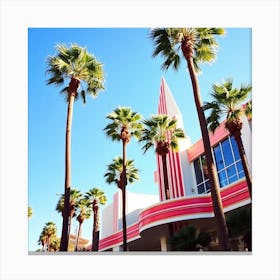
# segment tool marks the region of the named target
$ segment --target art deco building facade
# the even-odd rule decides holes
[[[127,221],[128,247],[130,251],[168,251],[168,239],[169,225],[171,224],[174,232],[187,225],[192,225],[203,231],[210,233],[214,241],[212,245],[214,249],[216,236],[214,216],[209,182],[204,165],[204,151],[202,139],[192,145],[188,137],[179,143],[179,152],[169,152],[167,160],[168,180],[170,191],[170,199],[166,201],[164,189],[161,157],[156,155],[157,169],[155,173],[155,178],[159,188],[159,195],[136,194],[128,192],[127,197]],[[238,208],[251,206],[251,202],[237,145],[234,139],[224,127],[223,122],[214,133],[209,134],[215,162],[217,168],[220,185],[220,191],[225,215]],[[100,244],[100,251],[121,251],[122,242],[121,205],[121,195],[118,191],[114,196],[113,202],[102,211],[102,228]],[[171,118],[175,117],[178,121],[178,127],[184,129],[181,113],[164,78],[161,79],[160,92],[158,110],[158,114],[166,114]],[[243,118],[242,139],[249,165],[251,169],[251,120]]]

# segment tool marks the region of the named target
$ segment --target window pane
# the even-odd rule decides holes
[[[201,158],[201,163],[204,177],[204,181],[208,179],[208,171],[206,163],[206,158],[204,154]]]
[[[211,191],[210,188],[210,184],[208,179],[205,183],[206,188],[206,192],[209,193]]]
[[[198,186],[197,185],[198,193],[199,194],[205,193],[204,186],[204,184],[202,184]]]
[[[222,157],[220,145],[219,145],[214,148],[214,152],[216,164],[217,170],[220,170],[224,168],[224,165]]]
[[[199,159],[196,159],[194,162],[194,166],[196,178],[197,184],[201,183],[202,181],[202,173],[201,171]]]
[[[227,185],[228,183],[226,173],[224,169],[223,171],[222,171],[218,173],[220,185],[220,187],[223,187]]]
[[[230,167],[225,170],[227,170],[227,174],[229,182],[230,183],[231,183],[237,180],[238,178],[236,172],[236,170],[235,165],[234,165],[230,166]]]
[[[234,137],[229,138],[231,139],[231,142],[232,146],[235,159],[235,161],[238,161],[240,158],[240,156],[237,144],[234,138]]]
[[[237,167],[239,178],[243,178],[245,176],[242,163],[240,160],[236,165],[237,165]]]
[[[226,167],[227,166],[228,166],[233,163],[233,157],[229,142],[229,140],[228,139],[223,142],[222,143],[222,149],[224,157]]]

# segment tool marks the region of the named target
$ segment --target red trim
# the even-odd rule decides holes
[[[217,129],[216,129],[214,134],[210,132],[209,135],[211,146],[213,146],[229,135],[229,131],[225,128],[225,121],[223,121]],[[201,139],[198,141],[190,147],[187,151],[188,157],[190,162],[197,158],[199,156],[204,153],[204,147],[202,139]]]
[[[180,192],[180,196],[183,196],[184,194],[183,180],[182,177],[182,169],[180,157],[179,153],[176,153],[177,167],[179,170],[178,169],[179,179],[179,184]]]
[[[186,197],[174,199],[162,202],[145,209],[141,213],[140,211],[138,222],[128,227],[127,232],[129,240],[140,238],[140,232],[145,229],[150,228],[156,225],[167,223],[174,220],[183,221],[190,219],[194,219],[205,218],[210,216],[214,216],[212,205],[212,201],[210,193],[205,195],[192,197]],[[241,203],[245,204],[250,202],[250,197],[245,179],[236,183],[221,189],[222,202],[224,207],[233,209],[237,205]],[[117,246],[122,244],[122,230],[100,240],[100,249],[103,250]]]

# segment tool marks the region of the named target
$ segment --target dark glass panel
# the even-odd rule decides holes
[[[218,173],[220,185],[220,187],[224,187],[224,186],[228,185],[228,183],[226,173],[224,169],[223,171],[221,171]]]
[[[233,162],[233,157],[230,145],[228,138],[227,140],[223,141],[221,145],[222,145],[222,149],[225,162],[225,165],[228,166],[232,164]]]
[[[220,145],[217,145],[214,149],[214,153],[216,164],[217,170],[220,170],[224,168],[224,166],[221,150]]]
[[[245,176],[242,163],[241,161],[240,161],[236,163],[237,167],[239,178],[243,178]]]
[[[238,161],[240,158],[240,156],[237,144],[234,138],[234,137],[231,136],[230,140],[231,140],[232,147],[235,159],[235,161]]]
[[[206,192],[209,193],[211,191],[210,188],[210,184],[208,179],[205,183],[206,188]]]
[[[199,194],[205,193],[204,184],[200,184],[202,185],[197,186],[198,191],[198,195]]]
[[[202,174],[200,165],[199,158],[194,161],[194,166],[196,178],[197,184],[201,183],[202,181]]]
[[[229,167],[225,170],[227,170],[227,174],[229,182],[230,183],[231,183],[237,180],[238,178],[236,171],[235,165],[233,165]]]

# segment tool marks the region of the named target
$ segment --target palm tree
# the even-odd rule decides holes
[[[79,201],[82,197],[82,193],[78,190],[73,188],[70,191],[69,209],[68,211],[69,215],[68,222],[68,233],[70,236],[71,230],[72,218],[76,216],[77,205]],[[64,195],[62,195],[58,201],[56,207],[56,211],[62,214],[63,215],[64,208],[65,206],[65,202]],[[69,239],[69,236],[66,238]],[[68,251],[68,248],[67,249]]]
[[[216,49],[218,45],[215,36],[224,34],[225,30],[221,28],[157,28],[151,30],[150,36],[155,45],[155,49],[153,53],[153,57],[162,54],[164,61],[162,65],[162,69],[167,70],[171,65],[177,70],[181,61],[180,51],[182,51],[183,56],[186,61],[192,85],[194,98],[203,140],[207,167],[209,174],[209,180],[211,188],[211,195],[213,204],[213,208],[217,225],[217,231],[222,251],[223,250],[229,250],[230,246],[229,245],[228,233],[220,192],[217,171],[214,163],[205,115],[204,114],[197,75],[199,71],[199,63],[204,62],[210,62],[214,60],[216,55]]]
[[[63,85],[65,80],[68,80],[68,85],[62,89],[61,93],[65,94],[68,105],[66,128],[65,162],[65,183],[64,187],[65,205],[63,212],[63,221],[61,242],[60,247],[60,251],[67,251],[69,239],[68,225],[69,213],[69,205],[71,182],[71,133],[73,109],[74,101],[81,97],[84,103],[86,102],[86,94],[89,94],[94,97],[98,95],[98,92],[104,88],[103,84],[104,80],[102,65],[94,56],[88,53],[86,49],[74,44],[69,47],[59,43],[56,48],[58,53],[54,56],[48,57],[47,62],[48,68],[46,72],[50,74],[50,78],[47,80],[47,84]]]
[[[158,115],[150,117],[152,118],[143,121],[143,123],[146,127],[144,128],[141,136],[139,141],[146,143],[143,147],[144,153],[152,147],[154,147],[157,154],[161,156],[163,165],[164,184],[165,190],[165,195],[166,199],[170,199],[170,191],[168,183],[167,160],[167,155],[171,149],[177,152],[178,148],[178,140],[185,137],[182,129],[176,128],[177,122],[176,118],[171,119],[166,115]]]
[[[208,247],[208,246],[211,241],[211,236],[206,232],[199,232],[199,230],[193,226],[188,226],[181,228],[175,235],[175,236],[170,239],[171,246],[173,251],[197,251],[202,248]]]
[[[28,206],[28,218],[31,218],[33,214],[33,210],[31,206]]]
[[[123,158],[119,156],[120,157],[114,158],[112,163],[108,165],[107,170],[107,171],[104,176],[106,178],[106,182],[110,184],[115,183],[117,187],[121,189],[122,193],[122,214],[123,234],[123,251],[127,251],[127,245],[126,224],[126,200],[125,194],[124,196],[125,190],[122,181],[123,180],[122,176],[124,168],[124,163]],[[134,160],[131,160],[127,159],[125,163],[126,176],[126,180],[131,184],[138,180],[139,180],[138,171],[134,164]]]
[[[229,231],[229,237],[234,238],[242,236],[243,239],[246,243],[248,250],[251,251],[252,249],[252,210],[251,206],[246,208],[241,208],[234,210],[227,215],[226,220],[228,225]]]
[[[56,238],[57,230],[56,224],[53,222],[47,222],[43,228],[38,241],[39,245],[41,242],[42,246],[42,250],[45,251],[50,251],[50,245],[52,241],[52,239]]]
[[[75,248],[75,251],[78,251],[78,245],[81,232],[83,222],[85,221],[83,220],[90,218],[91,214],[90,201],[84,197],[82,197],[77,203],[77,209],[79,210],[79,214],[76,218],[79,224],[78,232],[77,236],[77,240]]]
[[[101,190],[97,188],[93,188],[86,192],[86,199],[90,201],[90,204],[92,204],[93,220],[92,242],[92,251],[98,251],[99,249],[99,235],[100,227],[99,214],[99,210],[100,204],[104,205],[107,201],[107,197],[106,197],[104,192]]]
[[[130,140],[132,136],[139,138],[142,130],[142,125],[140,121],[141,117],[137,112],[132,112],[131,108],[125,107],[118,107],[106,117],[112,121],[104,128],[105,134],[114,141],[122,141],[122,151],[123,167],[121,176],[119,184],[121,185],[122,191],[123,218],[125,216],[126,210],[125,202],[126,200],[126,187],[127,183],[126,164],[126,147]],[[124,238],[124,243],[123,250],[127,252],[126,221],[124,220],[125,224],[123,224]]]
[[[214,84],[212,87],[213,91],[211,93],[213,100],[212,102],[206,102],[204,106],[204,110],[211,110],[209,117],[207,119],[208,126],[213,133],[220,124],[220,120],[224,117],[226,117],[225,127],[235,139],[237,144],[246,179],[250,195],[252,198],[252,181],[246,156],[241,137],[241,131],[243,124],[241,119],[243,115],[251,116],[252,112],[251,105],[251,101],[244,107],[244,102],[248,97],[252,90],[251,85],[243,85],[239,88],[233,88],[233,79],[227,79],[220,84]]]

